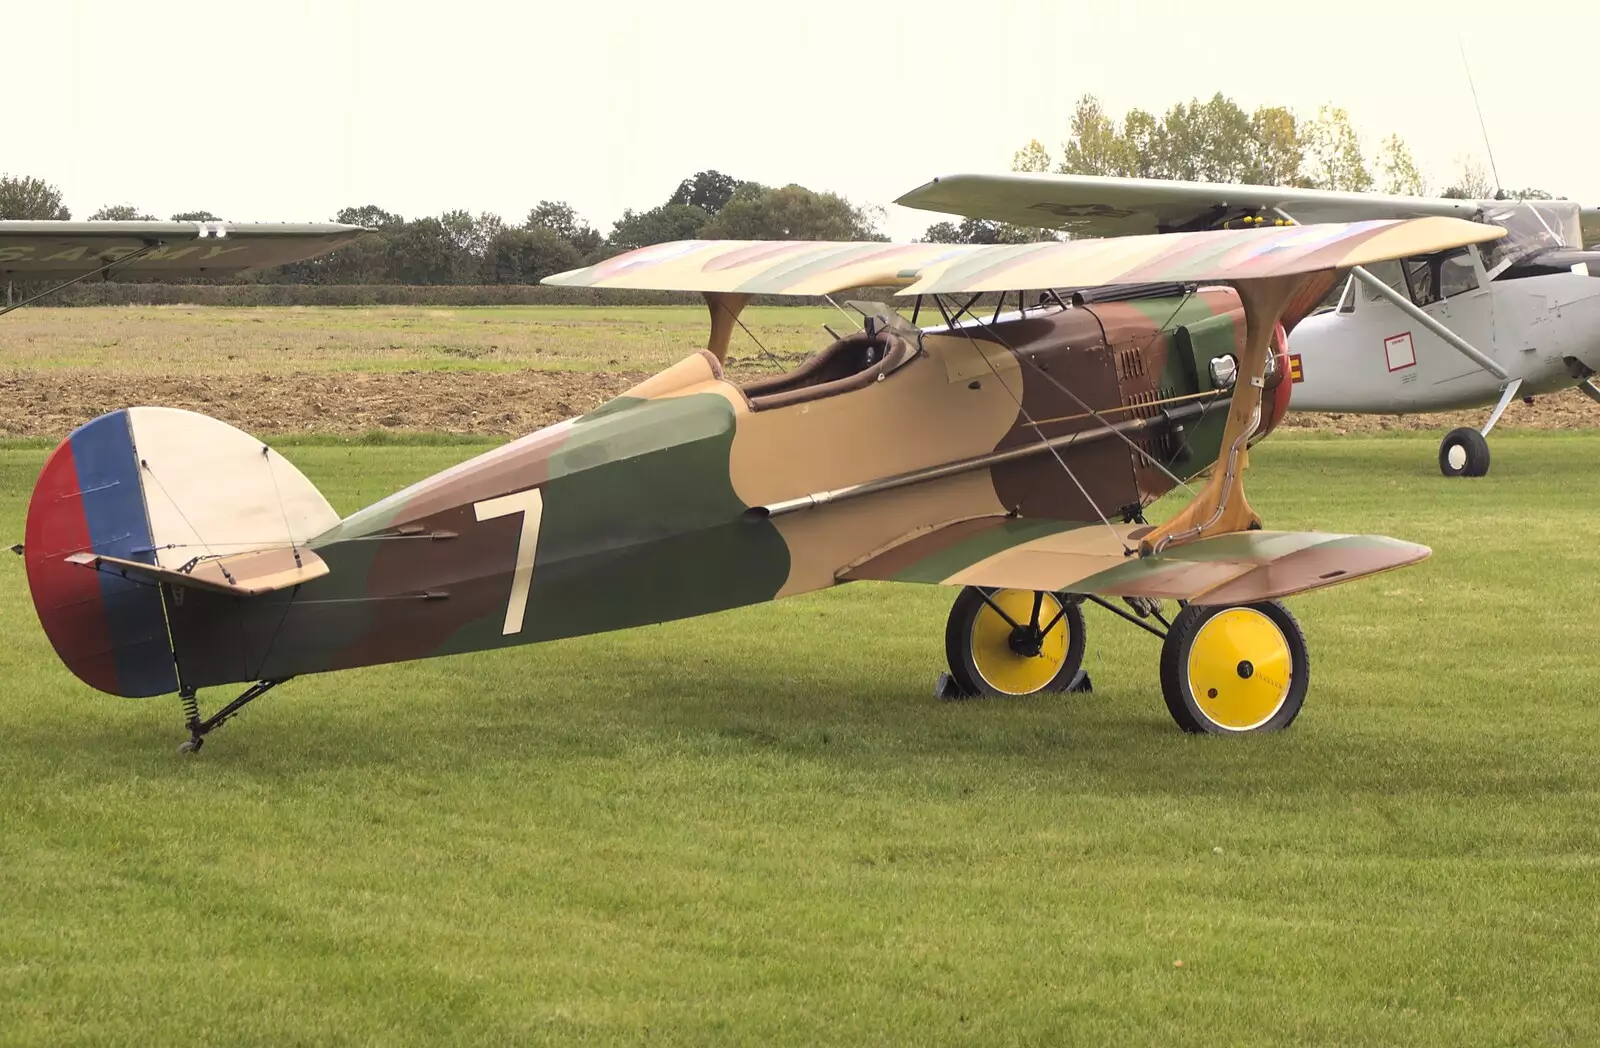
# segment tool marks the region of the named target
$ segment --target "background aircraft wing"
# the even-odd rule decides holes
[[[1016,173],[1012,174],[957,174],[934,179],[899,198],[896,203],[913,208],[1024,225],[1065,229],[1078,236],[1107,237],[1214,228],[1223,222],[1281,208],[1301,223],[1315,223],[1436,216],[1470,219],[1479,214],[1483,202],[1293,188],[1151,179]]]
[[[780,295],[818,295],[860,286],[899,285],[901,295],[1093,286],[1147,282],[1251,279],[1338,269],[1495,239],[1504,233],[1499,227],[1449,218],[1242,229],[1014,245],[967,245],[768,241],[683,241],[640,248],[589,267],[547,277],[542,283],[571,286]]]
[[[1204,604],[1245,603],[1297,594],[1418,562],[1431,554],[1427,547],[1382,536],[1297,532],[1243,531],[1187,542],[1146,558],[1127,554],[1151,528],[1144,525],[1107,525],[990,516],[961,522],[920,534],[839,573],[841,578],[1026,589],[1161,599],[1182,599]]]
[[[336,224],[294,224],[126,221],[118,222],[0,221],[0,280],[59,279],[96,271],[113,260],[128,259],[107,271],[110,276],[186,277],[226,275],[308,259],[338,248],[366,232],[362,227]]]

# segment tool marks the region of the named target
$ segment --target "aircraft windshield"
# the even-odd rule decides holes
[[[1483,219],[1486,223],[1503,227],[1508,231],[1505,238],[1482,245],[1484,265],[1491,277],[1520,260],[1538,251],[1554,247],[1581,247],[1583,243],[1581,227],[1581,208],[1576,202],[1541,200],[1537,201],[1482,201]]]

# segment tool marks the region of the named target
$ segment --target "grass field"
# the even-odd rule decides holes
[[[88,692],[54,661],[29,606],[20,560],[0,579],[0,962],[0,1044],[847,1043],[1593,1045],[1600,1036],[1600,682],[1591,603],[1599,571],[1600,435],[1507,435],[1496,440],[1494,474],[1474,483],[1437,477],[1434,438],[1270,440],[1255,453],[1250,492],[1272,526],[1384,531],[1436,547],[1423,566],[1293,601],[1312,639],[1313,683],[1305,714],[1288,734],[1245,739],[1189,739],[1172,727],[1158,695],[1155,640],[1090,609],[1092,695],[946,704],[930,697],[951,590],[867,584],[699,620],[535,647],[293,681],[228,726],[196,757],[180,758],[177,700],[119,701]],[[304,443],[284,448],[343,512],[476,451],[460,445],[371,448]],[[20,538],[25,501],[43,451],[0,448],[0,534]]]
[[[701,307],[572,307],[538,306],[438,308],[414,307],[239,307],[152,306],[148,307],[28,308],[7,316],[2,329],[5,365],[23,368],[88,369],[134,374],[242,375],[268,370],[325,372],[427,370],[661,370],[704,345],[708,313]],[[824,323],[839,331],[856,329],[849,319],[831,308],[751,307],[741,318],[765,350],[789,363],[829,343]],[[752,368],[774,367],[751,338],[740,332],[732,348],[735,367],[747,357]]]

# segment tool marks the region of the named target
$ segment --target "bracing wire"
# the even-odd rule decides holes
[[[987,328],[990,334],[1022,362],[1032,368],[1058,389],[1069,397],[1081,408],[1103,425],[1110,427],[1110,423],[1101,412],[1091,406],[1074,392],[1035,362],[1021,354],[998,333],[993,326],[979,320],[979,324]],[[1143,458],[1192,496],[1196,492],[1184,481],[1175,475],[1160,461],[1119,430],[1113,430],[1114,434],[1128,446],[1134,453]],[[1168,319],[1169,324],[1194,292],[1190,290]],[[1165,330],[1165,323],[1160,330]]]
[[[268,467],[269,474],[274,490],[274,495],[281,513],[285,529],[297,567],[301,563],[299,554],[298,545],[276,477],[270,449],[267,445],[262,444],[262,453]]]
[[[738,312],[732,311],[718,299],[717,306],[724,310],[744,332],[764,355],[769,359],[781,370],[785,370],[785,366],[782,361],[763,344],[744,323]]]
[[[827,294],[823,296],[830,305],[859,329],[864,330],[864,326],[858,317],[853,316],[846,310],[839,305],[833,298],[831,294]]]
[[[196,539],[198,543],[208,556],[215,556],[209,543],[203,538],[184,512],[180,504],[172,497],[146,460],[141,459],[141,465],[179,515]],[[189,547],[195,544],[181,544]],[[174,547],[180,544],[173,544]]]
[[[963,327],[958,329],[969,342],[992,373],[1001,387],[1013,401],[1023,419],[1033,428],[1039,439],[1111,533],[1127,555],[1133,552],[1127,545],[1123,536],[1116,528],[1054,446],[1050,444],[1042,429],[1025,409],[1022,398],[1012,392],[989,357],[977,343],[967,328]],[[1001,341],[1014,356],[1018,356],[1012,348]],[[944,304],[936,293],[935,298],[944,309]],[[980,326],[988,326],[979,321]]]

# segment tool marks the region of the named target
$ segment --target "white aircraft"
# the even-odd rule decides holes
[[[1441,443],[1438,462],[1445,476],[1484,476],[1490,464],[1487,436],[1511,400],[1577,386],[1600,403],[1600,250],[1584,250],[1584,237],[1600,245],[1600,210],[1565,201],[1454,200],[1232,184],[1037,174],[958,175],[935,179],[898,199],[901,205],[982,219],[1062,229],[1076,236],[1107,237],[1250,225],[1386,219],[1439,215],[1473,219],[1506,228],[1507,236],[1494,242],[1355,270],[1339,294],[1294,327],[1290,359],[1295,409],[1380,414],[1419,413],[1493,405],[1482,429],[1456,428]]]

